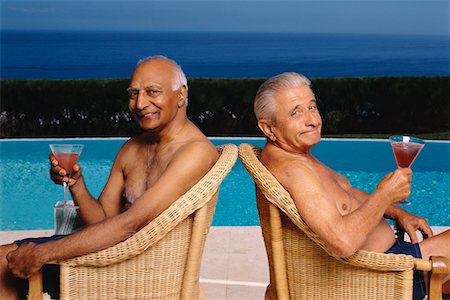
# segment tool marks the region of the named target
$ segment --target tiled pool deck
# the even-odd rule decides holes
[[[269,280],[267,261],[260,227],[254,226],[248,227],[212,227],[208,236],[202,261],[200,280],[205,291],[206,299],[219,300],[241,300],[264,299],[264,293]],[[5,244],[24,237],[41,236],[50,235],[52,231],[47,230],[43,231],[0,231],[0,244]],[[433,232],[437,234],[450,227],[433,227]]]

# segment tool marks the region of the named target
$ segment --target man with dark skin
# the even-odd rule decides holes
[[[408,168],[400,168],[385,176],[371,195],[351,186],[348,179],[325,165],[312,155],[310,151],[313,146],[320,142],[321,134],[322,120],[318,110],[315,96],[310,87],[310,81],[305,77],[296,73],[283,73],[268,80],[260,87],[255,98],[255,112],[259,126],[268,139],[261,155],[261,161],[291,195],[302,217],[309,226],[325,243],[327,247],[336,256],[348,257],[360,249],[369,251],[397,253],[397,249],[390,251],[396,245],[395,233],[384,218],[386,216],[398,220],[405,229],[413,244],[405,244],[405,247],[412,247],[422,258],[427,259],[432,255],[450,257],[450,230],[434,236],[428,223],[425,219],[412,215],[394,204],[405,199],[410,195],[410,186],[413,172]],[[417,229],[430,237],[418,243]],[[448,277],[443,287],[444,294],[450,292],[450,282]],[[270,285],[266,296],[270,299],[271,289]]]
[[[114,245],[126,239],[149,223],[189,189],[210,170],[218,158],[218,153],[215,147],[197,127],[187,119],[187,80],[181,69],[175,62],[164,57],[157,56],[144,59],[139,62],[132,75],[128,89],[129,101],[129,108],[143,132],[139,135],[128,140],[120,149],[113,164],[108,180],[97,202],[89,193],[84,183],[80,165],[75,165],[71,178],[68,178],[66,170],[62,169],[53,155],[49,157],[51,164],[51,178],[56,183],[67,182],[75,202],[79,207],[79,215],[88,226],[80,231],[60,239],[38,244],[32,242],[24,243],[19,246],[15,243],[0,247],[0,282],[1,286],[0,299],[15,299],[17,295],[14,285],[18,278],[28,278],[42,267],[46,262],[70,258],[97,251]]]

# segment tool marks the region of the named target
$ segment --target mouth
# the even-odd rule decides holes
[[[150,113],[140,114],[139,113],[139,118],[142,119],[150,119],[154,118],[159,114],[156,112],[148,112]]]
[[[312,131],[303,132],[302,135],[305,135],[316,134],[319,132],[316,130],[310,130]]]

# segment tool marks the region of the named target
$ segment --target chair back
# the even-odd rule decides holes
[[[334,257],[330,254],[322,240],[308,227],[301,217],[291,196],[259,160],[261,149],[249,144],[240,144],[239,149],[239,156],[245,167],[255,182],[256,198],[261,227],[268,257],[271,281],[267,292],[270,299],[412,299],[412,270],[414,266],[412,257],[404,255],[388,255],[364,251],[359,251],[352,256],[346,258]],[[390,275],[386,276],[385,270],[392,271]],[[377,284],[383,282],[389,289]]]
[[[207,234],[209,230],[217,201],[220,184],[229,172],[237,159],[237,146],[230,144],[217,147],[220,154],[218,161],[204,177],[185,194],[176,201],[166,210],[141,230],[125,241],[114,246],[94,253],[59,262],[61,266],[61,284],[60,299],[197,299],[202,298],[202,294],[199,284],[199,276],[201,259]]]

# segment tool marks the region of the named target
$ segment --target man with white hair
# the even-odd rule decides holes
[[[65,170],[60,167],[55,157],[50,155],[52,181],[58,184],[65,182],[69,185],[74,201],[79,207],[79,216],[88,225],[82,230],[68,236],[43,239],[27,239],[0,247],[0,299],[15,299],[17,295],[15,287],[18,283],[18,278],[28,278],[47,262],[70,258],[100,250],[114,245],[126,239],[149,223],[189,189],[210,170],[218,158],[218,151],[202,132],[191,122],[187,119],[186,105],[187,101],[187,80],[182,70],[173,60],[160,56],[146,58],[140,61],[133,72],[127,91],[129,96],[129,108],[143,132],[139,135],[128,140],[120,149],[113,164],[109,178],[98,200],[94,199],[89,193],[85,185],[80,166],[75,164],[70,178]]]
[[[315,96],[310,87],[310,81],[302,75],[295,73],[283,73],[268,80],[261,85],[255,98],[254,107],[259,126],[268,139],[261,155],[261,161],[291,195],[301,216],[312,230],[324,241],[327,247],[336,256],[348,257],[360,249],[385,253],[403,253],[427,259],[432,255],[450,257],[450,230],[434,236],[428,223],[425,219],[412,215],[394,204],[405,199],[410,195],[410,186],[413,172],[408,168],[397,169],[383,178],[373,193],[369,194],[351,186],[347,178],[326,166],[310,153],[311,148],[321,141],[322,120],[318,110]],[[398,220],[410,237],[412,243],[396,241],[394,232],[383,216]],[[415,298],[422,299],[425,292],[422,273],[416,273],[415,277],[414,294]],[[417,230],[430,237],[418,244]],[[450,292],[450,280],[443,285],[444,294]],[[273,292],[270,284],[266,295],[269,300]]]

